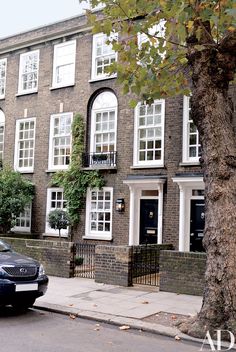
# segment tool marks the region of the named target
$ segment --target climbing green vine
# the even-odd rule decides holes
[[[71,161],[68,170],[64,171],[60,171],[54,174],[52,181],[53,185],[61,187],[64,189],[64,195],[67,202],[67,210],[69,214],[70,220],[72,225],[79,223],[80,217],[80,210],[84,208],[86,194],[89,187],[94,188],[100,188],[104,186],[105,182],[103,177],[98,171],[90,170],[82,170],[82,155],[84,151],[84,141],[85,131],[83,119],[79,113],[74,118],[72,126],[72,148]]]

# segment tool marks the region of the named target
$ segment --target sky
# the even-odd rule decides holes
[[[86,2],[80,3],[79,0],[9,0],[5,1],[1,0],[3,3],[1,7],[0,36],[0,39],[17,33],[22,32],[48,24],[72,17],[82,13],[86,6]]]

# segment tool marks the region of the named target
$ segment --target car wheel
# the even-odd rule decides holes
[[[35,302],[35,299],[29,299],[26,301],[16,301],[12,303],[13,308],[18,311],[23,311],[27,310],[27,309],[32,307]]]

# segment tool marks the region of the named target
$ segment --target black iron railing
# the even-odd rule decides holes
[[[155,245],[140,245],[132,247],[132,278],[133,284],[138,284],[155,286],[159,286],[159,256],[160,252]]]
[[[94,279],[95,258],[95,244],[77,243],[76,244],[75,265],[75,276],[78,277],[89,278]]]
[[[105,152],[97,153],[93,152],[95,153],[84,153],[83,156],[83,167],[92,167],[101,168],[112,167],[116,167],[117,163],[117,152]]]

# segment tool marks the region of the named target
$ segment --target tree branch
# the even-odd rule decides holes
[[[223,53],[224,52],[230,53],[232,56],[236,57],[236,31],[232,32],[228,32],[224,37],[219,44],[219,51]]]

